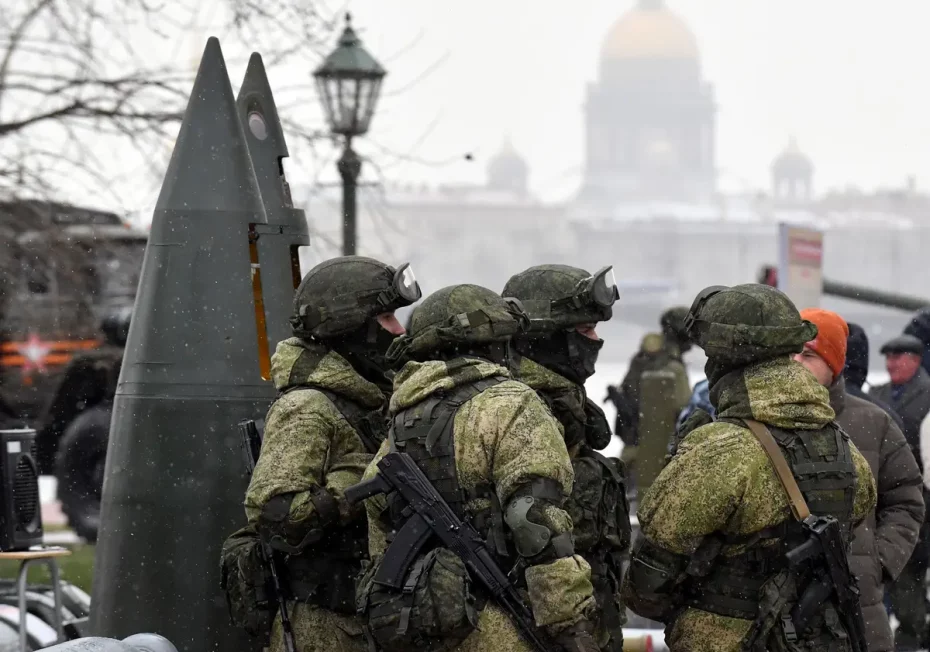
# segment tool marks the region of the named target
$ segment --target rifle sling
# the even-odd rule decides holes
[[[810,511],[787,461],[781,449],[766,426],[760,422],[749,419],[742,420],[762,446],[770,460],[778,477],[788,496],[790,508],[795,519],[801,521],[810,516]]]

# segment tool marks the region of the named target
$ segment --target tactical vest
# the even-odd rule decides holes
[[[572,493],[565,502],[565,509],[572,518],[575,549],[591,566],[594,594],[598,608],[598,624],[611,636],[611,650],[622,650],[622,628],[624,620],[615,596],[619,595],[622,576],[622,556],[629,551],[631,530],[625,484],[622,472],[622,464],[619,460],[606,457],[586,446],[582,446],[579,452],[572,460],[575,478]]]
[[[330,528],[330,533],[318,543],[308,548],[298,555],[290,555],[287,559],[287,580],[292,600],[312,603],[340,613],[355,614],[355,579],[361,569],[361,561],[368,558],[367,521],[360,517],[347,526]],[[386,420],[380,412],[368,409],[339,394],[315,385],[299,385],[289,387],[279,393],[279,397],[296,390],[313,390],[323,394],[346,420],[359,437],[367,453],[372,455],[376,453],[385,437],[387,426]]]
[[[494,539],[492,548],[500,554],[507,554],[502,538],[503,532],[502,510],[497,499],[496,490],[492,485],[481,486],[470,496],[461,488],[457,475],[453,430],[455,414],[462,405],[482,392],[509,379],[501,376],[494,376],[459,386],[447,393],[441,392],[396,414],[390,423],[388,435],[392,448],[409,454],[453,511],[462,519],[469,518],[479,532],[487,533],[489,528]],[[393,529],[399,530],[405,520],[404,505],[398,496],[390,496],[388,518]],[[467,500],[484,497],[492,502],[491,510],[476,514],[466,514],[464,507]]]
[[[685,586],[685,605],[729,617],[754,620],[758,613],[760,591],[767,580],[786,568],[785,553],[807,540],[799,523],[790,517],[778,525],[743,537],[708,537],[693,555],[689,567],[689,578]],[[857,477],[848,437],[837,424],[832,423],[820,430],[784,430],[768,426],[784,455],[812,514],[837,518],[847,542],[851,532]],[[721,547],[751,545],[748,551],[733,556],[721,555]],[[809,577],[797,576],[797,586],[803,588]],[[744,427],[741,421],[721,419]]]
[[[360,579],[358,593],[358,609],[365,617],[365,629],[381,649],[390,652],[422,652],[448,646],[464,639],[477,627],[477,614],[487,599],[477,591],[473,591],[469,575],[462,562],[451,550],[438,546],[438,542],[424,548],[406,573],[403,591],[396,591],[372,581],[379,567],[371,565]],[[509,378],[494,376],[438,393],[396,414],[390,424],[388,436],[392,449],[409,454],[437,491],[459,517],[468,521],[489,540],[489,548],[500,555],[507,555],[502,513],[493,484],[484,485],[471,492],[464,491],[459,482],[455,457],[454,417],[462,405],[482,392]],[[400,531],[409,515],[402,500],[393,493],[387,496],[388,509],[383,517],[389,530]],[[466,513],[466,502],[478,498],[487,500],[490,507],[475,513]],[[395,545],[389,535],[388,546]]]

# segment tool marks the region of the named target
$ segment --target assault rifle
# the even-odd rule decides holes
[[[525,639],[541,652],[559,649],[547,640],[537,628],[530,609],[525,605],[516,589],[494,560],[483,538],[469,522],[461,520],[449,506],[408,454],[400,452],[390,452],[378,462],[379,474],[373,478],[346,489],[344,495],[350,506],[370,497],[395,491],[403,500],[412,514],[403,525],[387,551],[374,581],[401,590],[404,584],[404,578],[422,546],[434,535],[463,561],[470,574],[486,588],[500,607],[506,611]]]
[[[868,648],[863,617],[860,606],[858,586],[848,564],[846,549],[837,520],[831,517],[811,515],[800,522],[808,538],[806,542],[786,553],[790,567],[796,567],[809,560],[814,560],[815,578],[803,591],[791,615],[797,629],[801,632],[814,611],[818,611],[823,601],[835,593],[839,616],[846,630],[853,652],[867,652]]]
[[[261,554],[264,562],[270,573],[272,581],[274,596],[277,602],[282,624],[283,636],[286,652],[297,652],[296,641],[288,614],[286,601],[281,580],[282,573],[279,567],[279,562],[271,546],[259,536]],[[255,420],[246,420],[238,424],[241,439],[241,443],[249,476],[251,477],[260,453],[262,439]]]

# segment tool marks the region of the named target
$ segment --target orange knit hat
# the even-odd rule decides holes
[[[808,347],[817,353],[827,364],[834,373],[834,379],[842,373],[845,363],[847,348],[847,340],[849,332],[848,326],[844,319],[834,312],[817,308],[809,308],[801,311],[800,315],[802,319],[812,322],[818,327],[818,333],[816,339],[808,343]]]

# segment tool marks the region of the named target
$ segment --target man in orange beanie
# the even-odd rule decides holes
[[[806,344],[803,352],[796,355],[796,359],[812,372],[821,384],[829,388],[842,373],[845,363],[849,329],[844,319],[834,312],[815,308],[809,308],[801,311],[801,318],[816,324],[818,331],[817,338]]]
[[[870,652],[917,649],[909,647],[914,636],[921,637],[899,616],[901,624],[893,641],[888,615],[883,604],[884,584],[902,578],[890,589],[895,614],[913,615],[914,629],[923,619],[916,604],[924,605],[922,595],[910,595],[914,579],[904,572],[915,546],[924,516],[921,476],[915,458],[902,433],[888,414],[873,403],[847,394],[843,374],[849,329],[842,317],[831,311],[812,308],[801,311],[801,317],[817,325],[818,333],[794,359],[806,368],[829,390],[831,405],[836,413],[836,419],[868,461],[877,484],[878,492],[877,508],[857,529],[851,546],[850,565],[857,578]]]

